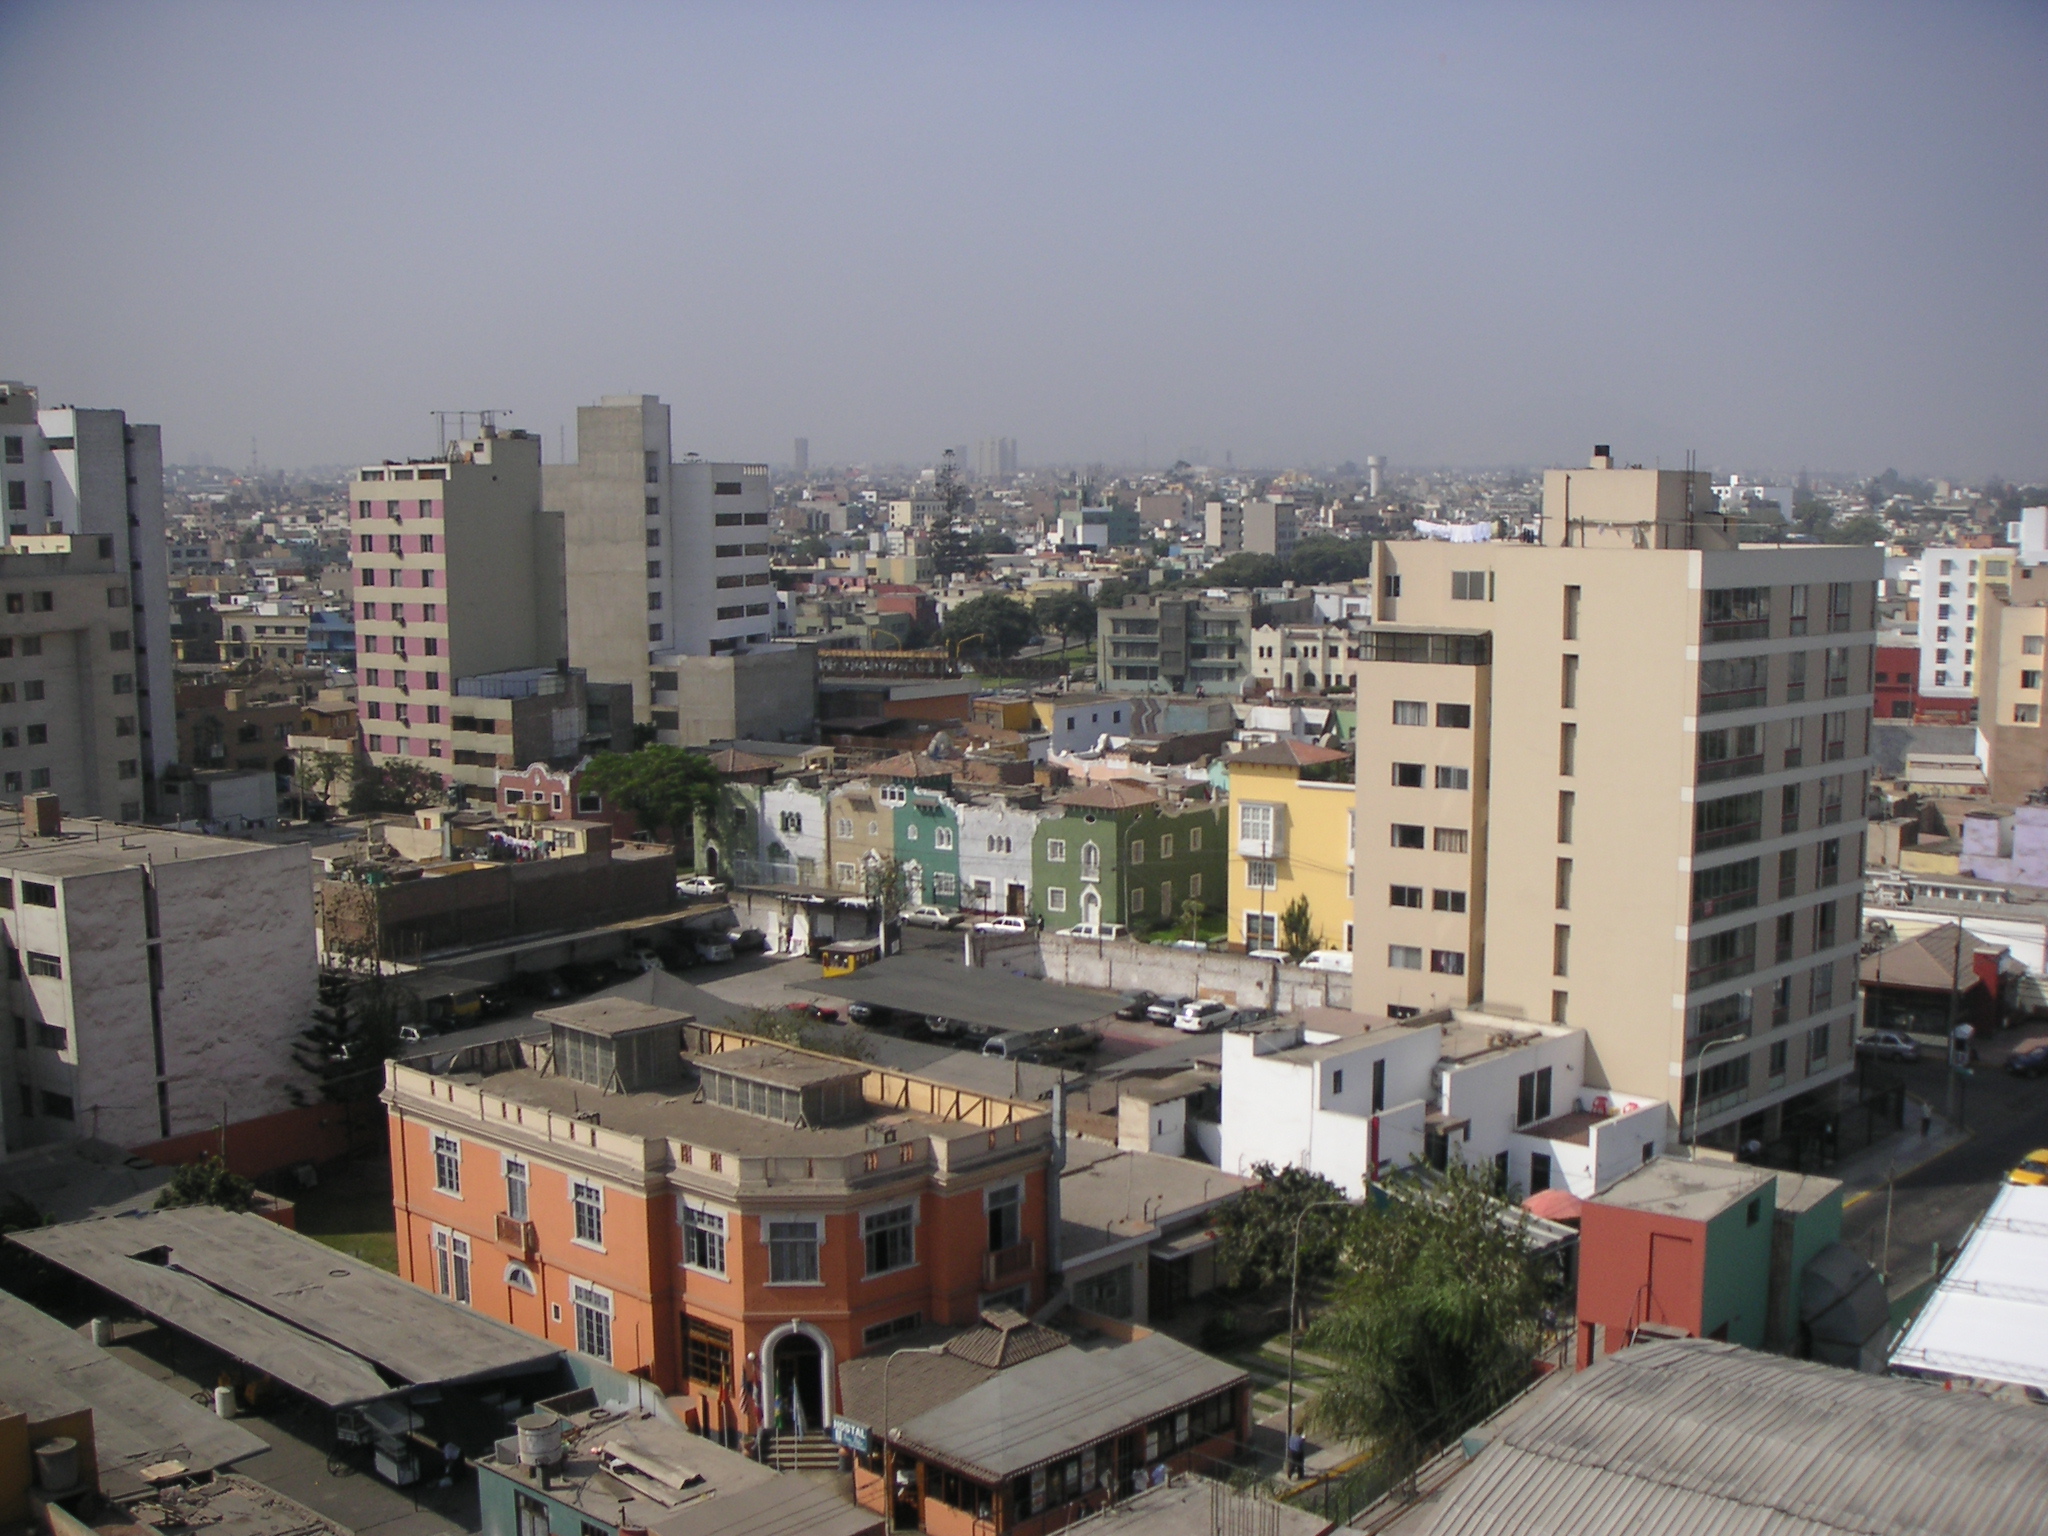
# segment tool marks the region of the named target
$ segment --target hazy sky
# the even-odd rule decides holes
[[[547,439],[602,393],[654,391],[676,407],[677,451],[785,461],[802,433],[816,462],[928,459],[944,444],[1012,434],[1025,461],[1167,461],[1192,449],[1264,466],[1389,454],[1397,464],[1577,462],[1598,438],[1629,459],[1730,468],[2048,474],[2048,5],[1088,4],[379,5],[0,4],[0,99],[8,103],[10,151],[0,159],[0,374],[163,424],[171,458],[306,465],[431,450],[433,407],[505,407]]]

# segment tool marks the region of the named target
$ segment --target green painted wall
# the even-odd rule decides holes
[[[1114,811],[1070,807],[1040,823],[1034,838],[1032,910],[1053,931],[1065,930],[1084,919],[1083,892],[1092,887],[1101,897],[1101,921],[1135,926],[1134,919],[1158,924],[1161,885],[1171,881],[1175,911],[1163,915],[1167,921],[1178,920],[1178,904],[1192,894],[1191,881],[1200,877],[1200,899],[1213,911],[1225,904],[1228,861],[1225,839],[1227,805],[1214,802],[1178,812],[1143,807]],[[1092,843],[1097,848],[1099,878],[1084,880],[1085,848]],[[1132,890],[1144,888],[1143,911],[1132,912]],[[1053,890],[1066,891],[1064,910],[1051,906]],[[1142,860],[1133,861],[1132,852],[1134,843],[1144,844]],[[1162,839],[1172,838],[1172,856],[1162,855]],[[1053,859],[1054,845],[1064,845],[1064,859]],[[1199,836],[1200,848],[1190,846]]]
[[[1771,1245],[1775,1216],[1776,1181],[1767,1181],[1750,1196],[1707,1223],[1706,1250],[1702,1282],[1701,1334],[1711,1337],[1725,1323],[1727,1340],[1757,1350],[1764,1346],[1769,1294]]]

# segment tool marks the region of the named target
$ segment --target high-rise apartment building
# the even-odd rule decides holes
[[[1586,1028],[1589,1084],[1687,1105],[1685,1130],[1729,1136],[1774,1132],[1789,1105],[1827,1103],[1852,1067],[1876,588],[1882,557],[1874,548],[1737,546],[1702,474],[1615,468],[1603,447],[1589,469],[1549,473],[1538,544],[1379,543],[1379,614],[1360,640],[1354,999],[1361,1008],[1400,1015],[1483,1001],[1491,1010]]]
[[[1181,595],[1143,595],[1130,597],[1122,607],[1098,611],[1098,654],[1108,665],[1101,686],[1111,693],[1209,693],[1221,696],[1236,695],[1251,667],[1252,600],[1244,593],[1225,597],[1196,593]]]
[[[794,441],[793,464],[795,475],[799,478],[807,476],[810,468],[808,438],[798,436]]]
[[[541,441],[523,430],[501,434],[487,427],[479,437],[451,444],[443,458],[364,466],[350,481],[352,563],[356,582],[359,722],[365,748],[375,762],[412,761],[444,776],[490,786],[497,754],[456,736],[458,682],[483,675],[558,666],[564,655],[560,519],[541,511]],[[458,765],[477,772],[458,776]]]
[[[1923,708],[1965,707],[1980,694],[1987,668],[1996,662],[1985,654],[1980,612],[1991,591],[2009,589],[2017,550],[2010,548],[1974,549],[1932,545],[1924,550],[1918,562],[1918,581],[1920,662],[1918,692]]]
[[[672,460],[670,408],[653,395],[610,396],[578,411],[578,462],[548,468],[545,503],[563,517],[566,557],[569,656],[594,679],[632,684],[636,711],[644,722],[651,712],[650,661],[663,668],[677,658],[731,655],[772,642],[774,597],[769,562],[770,481],[766,465],[706,461],[694,454]]]
[[[129,422],[115,409],[41,408],[33,387],[0,381],[0,481],[4,481],[7,535],[14,551],[34,550],[51,577],[69,574],[80,595],[66,610],[75,612],[78,624],[44,627],[34,617],[54,607],[37,607],[55,588],[31,582],[24,594],[9,593],[10,615],[19,599],[29,603],[12,654],[38,639],[49,668],[69,668],[78,686],[63,719],[54,708],[0,721],[0,784],[42,768],[74,810],[133,819],[153,813],[157,774],[176,760],[167,550],[159,427]],[[70,741],[68,754],[46,753],[40,762],[14,749]],[[34,732],[44,730],[53,740],[38,744]],[[29,573],[18,559],[9,574]]]
[[[981,439],[975,447],[974,470],[977,478],[986,481],[1009,479],[1016,475],[1018,466],[1016,439],[1007,437]]]

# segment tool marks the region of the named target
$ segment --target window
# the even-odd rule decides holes
[[[43,952],[28,951],[26,955],[28,975],[57,979],[61,979],[63,974],[61,957]]]
[[[1452,599],[1459,601],[1486,601],[1487,577],[1486,571],[1453,571],[1452,576]]]
[[[1561,707],[1568,709],[1576,708],[1576,699],[1579,664],[1579,657],[1575,654],[1565,654],[1562,659],[1561,692]]]
[[[1270,849],[1276,840],[1276,809],[1273,805],[1251,802],[1241,802],[1238,810],[1240,843],[1256,844],[1263,850]]]
[[[1563,613],[1562,638],[1573,642],[1579,638],[1579,620],[1581,601],[1581,588],[1576,585],[1566,585],[1563,590]]]
[[[836,819],[835,833],[839,838],[850,838],[853,834],[853,821],[849,818],[842,817]]]
[[[1833,1000],[1834,962],[1824,962],[1812,971],[1810,981],[1809,1013],[1819,1012],[1830,1006]]]
[[[1781,1040],[1770,1045],[1768,1057],[1768,1075],[1773,1078],[1784,1076],[1787,1070],[1788,1042]]]
[[[1559,791],[1557,826],[1557,841],[1561,844],[1569,844],[1573,842],[1573,827],[1575,812],[1575,791]]]
[[[1277,914],[1245,913],[1244,918],[1244,941],[1248,949],[1273,948],[1277,943]]]
[[[1163,860],[1171,860],[1174,856],[1174,837],[1170,834],[1162,834],[1160,838],[1160,848],[1159,857]]]
[[[1803,584],[1789,587],[1789,632],[1794,636],[1808,633],[1809,588]]]
[[[1421,909],[1423,905],[1424,888],[1418,886],[1392,885],[1390,889],[1389,906],[1401,908]]]
[[[1133,865],[1142,865],[1145,861],[1144,854],[1145,844],[1142,838],[1134,838],[1131,843],[1129,853],[1129,862]]]
[[[1399,848],[1421,849],[1426,846],[1425,839],[1425,828],[1419,825],[1394,823],[1390,827],[1390,845]]]
[[[1808,1031],[1806,1039],[1806,1065],[1809,1072],[1826,1063],[1829,1055],[1830,1037],[1830,1025],[1823,1024],[1814,1027]]]
[[[1439,703],[1436,707],[1436,725],[1440,728],[1465,729],[1471,728],[1471,706],[1466,704]]]
[[[506,1185],[506,1215],[514,1221],[526,1221],[529,1217],[529,1174],[527,1165],[523,1160],[508,1158],[504,1166]]]
[[[1561,977],[1569,975],[1571,928],[1566,924],[1556,924],[1553,933],[1553,975]]]
[[[1555,989],[1551,994],[1551,1022],[1561,1025],[1568,1024],[1568,992]]]
[[[112,676],[111,681],[112,692],[117,695],[128,695],[134,692],[134,682],[132,674],[118,673]]]
[[[601,1187],[580,1181],[572,1181],[571,1193],[576,1241],[601,1247],[603,1243],[603,1193]]]
[[[1552,1068],[1544,1067],[1518,1077],[1517,1126],[1524,1126],[1549,1118],[1552,1111]]]
[[[57,906],[56,888],[50,884],[24,880],[21,884],[21,899],[23,904],[52,908]]]
[[[1691,916],[1697,921],[1710,919],[1755,906],[1759,900],[1760,878],[1760,859],[1752,858],[1733,863],[1696,870],[1692,878]]]
[[[1695,852],[1700,853],[1756,840],[1761,837],[1763,794],[1759,791],[1700,802],[1695,809]]]
[[[1432,906],[1435,911],[1451,913],[1464,913],[1467,909],[1467,893],[1461,890],[1446,889],[1438,888],[1432,892]]]
[[[915,1261],[915,1206],[906,1205],[886,1211],[864,1214],[862,1221],[867,1276],[872,1277],[910,1267]]]
[[[33,702],[45,700],[45,686],[43,681],[39,679],[28,679],[21,684],[21,696],[24,702]]]
[[[122,759],[117,761],[117,778],[123,780],[133,780],[139,777],[139,759]],[[30,727],[32,739],[42,727]]]
[[[1434,829],[1433,842],[1434,851],[1461,854],[1468,852],[1468,833],[1466,829],[1438,827]]]
[[[1465,954],[1460,952],[1432,949],[1430,955],[1430,970],[1435,973],[1455,975],[1465,974]]]
[[[765,1220],[770,1254],[770,1284],[815,1284],[819,1278],[819,1236],[817,1220],[807,1219]]]
[[[1560,776],[1574,776],[1575,772],[1578,725],[1573,722],[1566,722],[1560,725],[1559,770]]]
[[[127,651],[131,649],[131,632],[127,630],[117,630],[109,632],[109,643],[111,651]]]
[[[433,1136],[433,1147],[436,1189],[440,1192],[459,1196],[461,1191],[460,1144],[456,1138],[436,1132]]]
[[[984,1198],[988,1224],[988,1252],[1001,1252],[1014,1247],[1022,1240],[1022,1187],[1015,1183],[988,1190]]]
[[[721,1276],[726,1273],[726,1220],[723,1215],[685,1204],[682,1216],[685,1267]]]
[[[1084,844],[1081,851],[1081,871],[1083,879],[1099,878],[1100,868],[1100,850],[1097,844],[1091,841]]]
[[[1277,890],[1277,862],[1269,860],[1251,859],[1246,861],[1246,889]]]
[[[1696,756],[1698,780],[1704,784],[1763,772],[1760,727],[1751,725],[1699,732]]]
[[[1423,764],[1396,762],[1392,764],[1392,783],[1394,787],[1423,787],[1425,780],[1425,768]]]
[[[1827,626],[1829,632],[1846,632],[1852,627],[1852,604],[1853,584],[1844,582],[1831,582],[1828,589],[1828,603]]]
[[[611,1360],[612,1302],[609,1292],[578,1282],[572,1282],[572,1302],[577,1351],[607,1362]]]
[[[1064,839],[1048,839],[1046,846],[1046,855],[1048,862],[1057,863],[1064,863],[1067,859],[1067,846]]]
[[[1768,701],[1767,658],[1752,656],[1702,662],[1700,670],[1700,709],[1703,714],[1759,707]]]
[[[939,826],[934,828],[933,840],[935,849],[943,851],[953,849],[955,845],[955,834],[952,828],[944,826]],[[1170,839],[1165,839],[1166,843],[1170,846]]]
[[[1705,987],[1752,972],[1755,967],[1756,925],[1751,925],[1694,939],[1690,944],[1688,981],[1691,988]]]
[[[1561,858],[1556,859],[1554,905],[1558,910],[1569,910],[1571,906],[1571,894],[1573,867],[1573,861],[1569,858]]]
[[[722,1390],[734,1383],[732,1331],[690,1316],[685,1323],[685,1368],[688,1379]]]
[[[1427,726],[1429,717],[1427,702],[1395,700],[1392,706],[1392,723],[1397,726]]]
[[[1469,790],[1470,773],[1468,768],[1440,765],[1435,768],[1435,788],[1463,791]]]
[[[1188,841],[1188,849],[1190,853],[1199,853],[1202,848],[1202,829],[1198,827],[1189,828],[1187,833]]]
[[[1388,949],[1388,967],[1395,969],[1420,971],[1422,967],[1422,953],[1419,947],[1396,945],[1390,945]]]
[[[1704,594],[1702,609],[1702,642],[1709,643],[1745,639],[1768,638],[1770,623],[1769,589],[1760,587],[1709,590]]]

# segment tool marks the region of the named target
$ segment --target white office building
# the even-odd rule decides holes
[[[2009,589],[2013,563],[2019,552],[2011,548],[1977,549],[1931,546],[1924,550],[1918,562],[1920,672],[1917,691],[1922,699],[1968,700],[1979,695],[1982,670],[1979,640],[1980,595],[1988,586]]]

